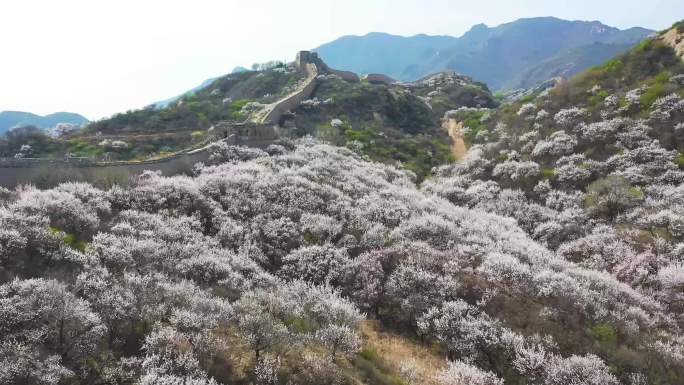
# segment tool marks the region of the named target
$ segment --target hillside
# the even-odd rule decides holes
[[[351,83],[334,76],[322,80],[312,97],[313,102],[305,103],[293,111],[293,137],[308,135],[334,144],[356,149],[360,153],[367,155],[372,159],[387,162],[399,162],[422,178],[434,167],[454,159],[449,149],[451,141],[446,131],[441,128],[441,120],[445,113],[462,107],[483,108],[494,108],[497,104],[484,84],[474,82],[470,79],[451,73],[441,73],[414,83],[389,85],[366,82]]]
[[[190,130],[206,130],[216,122],[228,120],[243,121],[249,116],[250,110],[275,101],[290,92],[305,76],[292,68],[284,65],[263,71],[245,71],[231,74],[209,81],[207,85],[185,95],[164,108],[149,107],[117,114],[108,119],[93,122],[86,127],[87,132],[100,132],[110,134],[122,134],[128,132],[138,132],[157,133],[163,131]]]
[[[239,122],[246,120],[253,112],[289,93],[304,76],[291,68],[285,66],[262,71],[246,71],[224,76],[211,82],[209,86],[183,96],[166,107],[158,108],[152,105],[142,109],[124,112],[102,120],[91,122],[81,130],[57,137],[49,137],[30,130],[23,130],[0,139],[0,156],[12,158],[16,155],[44,158],[84,157],[96,160],[115,161],[144,160],[164,157],[179,151],[204,145],[215,139],[211,129],[215,123],[224,121]],[[20,152],[23,145],[29,145],[31,149],[28,155]]]
[[[671,46],[672,29],[656,39],[644,41],[624,54],[578,75],[552,89],[503,106],[490,116],[478,111],[463,111],[455,116],[464,124],[463,133],[470,147],[466,161],[441,167],[422,187],[458,205],[511,217],[532,238],[565,260],[604,274],[654,301],[663,301],[663,309],[673,317],[672,331],[677,335],[682,327],[681,289],[683,273],[681,262],[682,232],[681,190],[684,177],[684,64]],[[638,368],[648,379],[645,383],[681,383],[684,373],[682,366],[682,341],[665,331],[652,346],[660,359],[641,361],[640,338],[613,322],[584,319],[586,332],[566,332],[577,340],[561,347],[575,346],[585,351],[592,350],[610,364],[613,373],[625,375]],[[566,314],[560,319],[573,323]]]
[[[65,112],[60,112],[42,116],[26,112],[16,111],[2,111],[0,114],[0,136],[13,127],[34,126],[38,128],[47,129],[53,128],[62,123],[71,124],[77,126],[81,126],[89,122],[85,117],[78,114]]]
[[[572,68],[566,74],[571,75],[598,63],[638,42],[652,32],[641,27],[622,30],[604,25],[599,22],[569,21],[553,18],[522,19],[492,28],[479,24],[460,37],[418,35],[413,37],[405,37],[374,33],[363,36],[347,36],[321,46],[315,49],[327,63],[336,68],[362,73],[383,73],[401,80],[410,81],[443,70],[453,70],[485,83],[493,90],[505,89],[526,88],[548,79],[549,73],[558,72],[558,68]],[[596,43],[605,44],[605,50],[590,49]],[[583,53],[578,61],[578,51]],[[545,62],[550,68],[543,68]]]
[[[213,83],[217,78],[211,78],[204,81],[197,86],[179,95],[160,101],[152,103],[155,108],[163,108],[168,107],[172,103],[176,102],[183,97],[187,95],[191,95]]]
[[[282,126],[279,132],[281,137],[297,138],[308,135],[337,145],[353,147],[372,159],[387,162],[399,162],[422,178],[429,174],[431,169],[452,159],[450,137],[441,127],[445,112],[463,107],[494,108],[497,104],[486,85],[453,73],[441,73],[414,83],[390,83],[373,80],[360,80],[356,75],[328,70],[316,78],[314,91],[275,124]],[[113,160],[140,160],[162,156],[187,148],[207,143],[216,137],[215,127],[228,123],[255,122],[278,101],[289,95],[307,82],[306,75],[294,62],[259,71],[243,71],[224,76],[162,108],[150,107],[118,114],[110,118],[90,123],[82,131],[57,138],[38,138],[31,136],[24,141],[14,138],[0,142],[0,154],[10,157],[19,152],[22,144],[31,144],[34,156],[60,157],[70,153],[74,156]],[[321,69],[329,68],[321,61]]]
[[[4,192],[0,217],[3,247],[0,254],[0,364],[13,370],[0,373],[3,383],[89,383],[201,384],[294,383],[306,385],[399,384],[436,384],[441,385],[518,383],[612,385],[643,383],[678,383],[684,371],[681,360],[681,267],[669,240],[658,241],[645,233],[632,240],[596,222],[570,198],[553,200],[568,210],[561,215],[549,208],[529,206],[515,190],[500,190],[494,181],[463,188],[467,175],[451,176],[444,171],[419,189],[408,173],[387,165],[368,162],[346,149],[305,140],[271,147],[266,151],[224,147],[194,176],[163,177],[151,172],[135,179],[131,186],[100,190],[86,184],[67,183],[49,191],[30,188]],[[546,224],[561,220],[569,227],[559,252],[550,239],[527,235],[530,223]],[[620,251],[619,274],[601,272],[615,249]],[[477,160],[473,158],[456,167],[474,171]],[[375,319],[379,325],[369,329],[363,318]]]
[[[197,86],[190,89],[182,94],[160,101],[151,104],[156,108],[164,108],[168,107],[172,103],[176,102],[185,96],[189,96],[194,94],[210,85],[219,78],[218,77],[214,77],[206,80],[201,83]],[[237,74],[243,72],[250,72],[247,68],[239,66],[233,69],[230,74]]]

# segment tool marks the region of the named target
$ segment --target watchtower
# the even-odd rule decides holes
[[[298,69],[302,71],[306,71],[306,64],[312,64],[316,65],[319,71],[322,72],[327,71],[328,69],[327,65],[322,61],[316,52],[306,51],[301,51],[296,55],[295,64]]]

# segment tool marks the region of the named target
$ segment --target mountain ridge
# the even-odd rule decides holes
[[[599,21],[566,20],[553,17],[541,17],[537,18],[523,18],[493,27],[480,23],[475,25],[458,37],[444,34],[434,35],[422,33],[406,36],[374,31],[361,35],[344,35],[332,41],[321,45],[312,51],[319,51],[323,47],[336,43],[341,44],[340,53],[321,53],[322,59],[336,68],[361,74],[374,73],[381,73],[403,81],[412,81],[445,70],[453,70],[485,83],[493,90],[501,89],[497,84],[470,73],[439,62],[445,51],[459,44],[459,39],[476,44],[478,40],[496,33],[496,29],[501,28],[505,29],[521,22],[529,23],[550,22],[568,25],[577,24],[593,27],[594,31],[604,29],[614,34],[619,34],[623,40],[607,40],[607,52],[583,61],[583,65],[577,67],[568,72],[566,76],[571,76],[591,66],[599,64],[611,57],[627,49],[654,31],[640,27],[632,27],[621,30],[617,28],[608,26]],[[530,72],[545,73],[554,73],[554,68],[537,68],[552,59],[568,62],[573,57],[563,58],[556,57],[569,48],[589,50],[594,42],[590,44],[561,48],[556,52],[534,63],[522,70],[511,71],[507,78],[513,83],[506,89],[530,88],[556,75],[545,77],[535,77],[526,81],[520,81],[518,75]],[[365,54],[357,58],[351,58],[347,51],[360,39],[366,39],[367,51],[374,55],[394,58],[408,56],[402,63],[387,63],[382,67],[369,63]],[[207,79],[199,85],[183,93],[164,100],[151,103],[157,108],[165,107],[184,96],[208,86],[221,76]],[[243,67],[236,67],[231,74],[249,70]],[[423,62],[433,63],[425,66]]]
[[[407,37],[374,31],[363,36],[347,35],[313,49],[327,62],[336,68],[362,73],[381,72],[403,81],[414,80],[426,75],[444,70],[453,70],[488,84],[493,89],[511,89],[530,86],[534,84],[515,82],[514,74],[523,72],[569,48],[576,48],[596,42],[632,45],[654,31],[639,27],[633,27],[622,30],[604,24],[598,21],[571,21],[550,17],[520,19],[493,27],[482,24],[475,25],[459,37],[420,34]],[[544,37],[540,44],[526,44],[534,38],[538,40],[539,35]],[[604,57],[590,61],[590,65],[599,64]],[[534,83],[542,82],[547,79],[534,79]],[[507,62],[507,67],[499,64]],[[578,68],[575,73],[585,68]]]

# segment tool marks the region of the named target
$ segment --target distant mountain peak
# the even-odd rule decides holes
[[[601,24],[596,24],[592,26],[591,32],[593,33],[597,33],[599,34],[604,33],[608,31],[608,28],[605,26]]]
[[[88,119],[79,114],[68,112],[57,112],[43,116],[28,112],[20,111],[2,111],[0,114],[0,134],[3,134],[12,128],[24,126],[33,126],[44,129],[50,129],[55,127],[59,124],[70,124],[76,126],[81,126],[89,122]]]
[[[481,30],[486,30],[490,28],[485,24],[483,23],[479,23],[472,26],[470,30],[472,32],[480,31]]]

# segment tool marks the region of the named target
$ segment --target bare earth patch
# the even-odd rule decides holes
[[[451,148],[452,154],[458,159],[464,159],[467,153],[467,147],[463,139],[462,134],[462,130],[463,126],[462,122],[459,122],[454,119],[448,119],[443,123],[443,128],[447,131],[453,142]]]
[[[383,331],[377,321],[364,321],[361,326],[360,330],[367,345],[373,348],[381,359],[392,369],[397,373],[401,372],[402,366],[406,366],[407,363],[415,368],[415,380],[410,384],[415,385],[437,385],[436,374],[447,366],[447,361],[428,348],[399,335]]]

